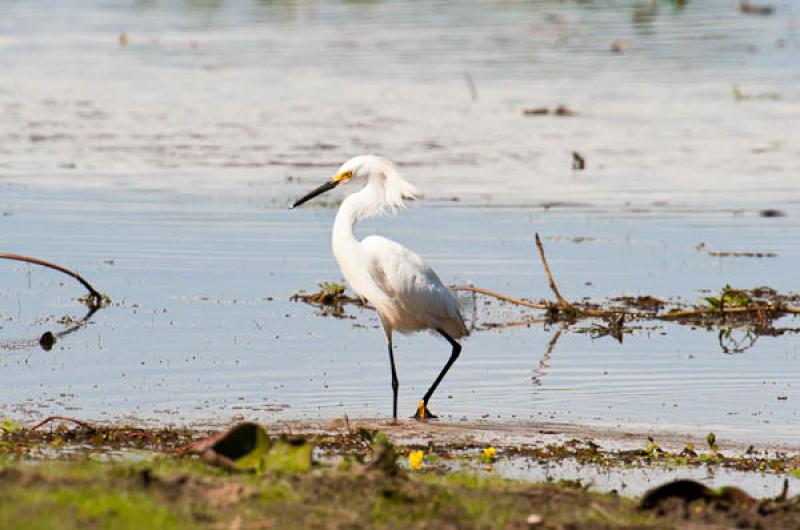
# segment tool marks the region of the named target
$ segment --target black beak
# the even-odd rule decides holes
[[[331,180],[323,184],[305,195],[299,199],[289,206],[290,210],[301,205],[315,197],[332,189],[336,187],[338,183]]]

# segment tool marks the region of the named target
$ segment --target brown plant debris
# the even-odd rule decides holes
[[[552,109],[545,107],[535,107],[523,109],[523,115],[528,116],[536,116],[551,115],[562,117],[567,117],[576,116],[577,112],[564,105],[560,105]]]
[[[753,4],[745,0],[742,0],[739,5],[740,12],[747,14],[760,15],[770,15],[774,13],[774,7],[770,5],[763,5]]]
[[[573,161],[572,168],[577,171],[584,170],[586,166],[586,161],[583,155],[582,155],[576,151],[573,151],[572,154]]]
[[[301,301],[320,309],[321,316],[331,316],[339,318],[349,318],[344,309],[344,305],[353,305],[364,308],[372,309],[364,299],[345,294],[346,287],[341,284],[330,282],[321,282],[319,285],[320,290],[313,293],[307,293],[303,291],[298,292],[290,297],[290,301]]]
[[[679,324],[720,329],[720,345],[726,353],[738,353],[752,346],[758,337],[764,335],[772,336],[800,332],[800,328],[779,328],[774,325],[776,320],[787,315],[800,315],[800,295],[779,293],[768,287],[737,289],[725,285],[718,297],[709,296],[700,304],[686,304],[675,300],[665,301],[650,295],[614,297],[600,303],[585,301],[570,302],[560,293],[549,265],[539,235],[535,234],[535,242],[548,284],[556,302],[546,300],[534,301],[472,285],[450,285],[449,289],[481,295],[526,309],[537,309],[547,311],[543,318],[527,318],[496,322],[485,322],[479,326],[473,324],[473,329],[490,329],[560,322],[569,324],[584,320],[601,320],[603,324],[593,323],[591,328],[580,328],[598,337],[609,335],[621,342],[624,334],[630,332],[629,323],[636,321],[665,321]],[[302,292],[292,295],[291,300],[305,302],[320,308],[322,315],[354,319],[345,312],[344,306],[350,304],[373,310],[363,299],[346,295],[344,285],[325,282],[320,284],[321,291],[310,294]],[[737,339],[732,332],[737,328],[745,329],[746,336]],[[705,245],[700,243],[697,249],[702,250]]]

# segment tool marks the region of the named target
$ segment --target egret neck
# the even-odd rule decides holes
[[[368,265],[363,257],[363,252],[354,233],[355,225],[358,221],[377,214],[383,209],[385,202],[381,183],[371,179],[363,189],[346,197],[339,208],[332,230],[332,248],[334,256],[345,278],[356,291],[374,303],[379,312],[386,300],[386,295],[374,282],[365,269]]]

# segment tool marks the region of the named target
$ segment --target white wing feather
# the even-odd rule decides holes
[[[370,236],[363,239],[359,245],[364,254],[368,274],[390,302],[384,299],[378,308],[381,316],[392,329],[401,332],[410,332],[425,329],[442,329],[453,338],[457,338],[468,335],[457,301],[429,265],[425,263],[420,256],[396,242],[379,236]]]

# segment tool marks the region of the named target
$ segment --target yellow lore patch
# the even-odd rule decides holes
[[[349,170],[338,174],[333,177],[332,181],[336,183],[344,182],[352,178],[352,172],[353,171]]]

